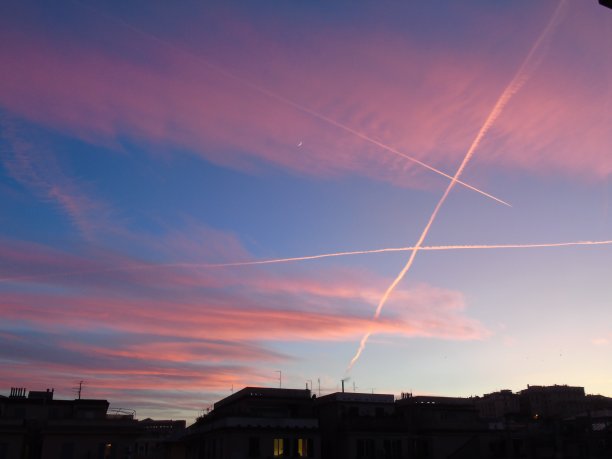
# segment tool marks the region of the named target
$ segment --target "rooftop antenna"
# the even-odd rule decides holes
[[[276,370],[275,372],[279,373],[279,388],[282,388],[282,371],[280,370]]]
[[[356,392],[356,386],[354,380],[352,384],[353,386],[353,392]]]
[[[82,387],[85,381],[82,380],[78,382],[78,387],[74,387],[73,390],[75,390],[77,393],[77,399],[80,400],[81,398],[82,391]]]

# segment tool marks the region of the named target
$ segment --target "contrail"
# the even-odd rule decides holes
[[[0,284],[12,281],[32,280],[44,278],[69,276],[77,274],[93,274],[97,273],[145,270],[152,270],[164,268],[207,269],[239,267],[243,267],[272,264],[287,263],[337,257],[413,251],[418,249],[414,246],[402,247],[339,252],[305,256],[222,263],[175,263],[130,265],[121,267],[112,267],[101,269],[83,270],[25,276],[19,276],[0,278]],[[455,245],[421,246],[418,250],[425,251],[485,250],[549,248],[559,247],[584,246],[612,245],[612,240],[604,240],[600,241],[580,241],[549,243],[523,244]]]
[[[422,246],[418,249],[416,246],[375,249],[355,251],[348,251],[305,256],[269,259],[238,262],[219,263],[215,264],[185,263],[181,263],[158,265],[165,267],[204,268],[213,268],[236,267],[271,264],[286,263],[336,257],[385,253],[414,251],[418,250],[425,251],[479,250],[508,249],[547,248],[592,245],[612,245],[612,240],[604,240],[602,241],[579,241],[552,243],[520,244],[454,245]]]
[[[504,90],[473,141],[455,174],[435,207],[412,252],[406,264],[384,293],[376,309],[373,320],[377,320],[390,295],[412,266],[416,256],[441,208],[459,178],[486,134],[502,112],[505,107],[512,97],[530,77],[532,72],[540,61],[541,57],[536,59],[534,56],[557,23],[560,16],[561,7],[565,4],[562,0],[558,5],[549,22],[536,41],[513,78]],[[364,349],[371,334],[371,330],[368,330],[362,339],[357,351],[347,367],[346,372],[350,371],[359,358]]]
[[[137,33],[170,48],[194,58],[216,72],[242,84],[268,97],[290,106],[319,120],[325,122],[396,155],[400,156],[452,181],[452,176],[414,157],[404,153],[359,131],[279,94],[269,90],[231,72],[225,68],[209,61],[200,55],[183,48],[136,27],[116,17],[101,11],[89,5],[82,4],[79,0],[74,0],[74,2],[96,13]],[[455,182],[473,191],[507,206],[512,207],[509,203],[486,192],[469,184],[457,179]]]

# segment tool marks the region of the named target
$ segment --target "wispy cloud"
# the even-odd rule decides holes
[[[2,140],[2,149],[1,162],[8,175],[40,199],[53,204],[64,214],[83,236],[91,238],[98,229],[108,229],[113,226],[110,218],[110,209],[108,205],[100,200],[88,196],[85,185],[70,177],[63,172],[51,148],[33,132],[29,132],[5,115],[0,114],[0,136]]]
[[[11,70],[1,77],[0,103],[11,112],[91,141],[113,144],[123,135],[156,148],[181,147],[216,163],[242,168],[255,168],[264,160],[298,172],[317,175],[360,174],[408,186],[444,184],[403,159],[239,83],[216,73],[196,57],[211,55],[225,63],[227,56],[218,55],[203,40],[203,49],[176,54],[176,45],[166,47],[98,15],[88,21],[106,24],[117,36],[105,49],[94,41],[68,42],[65,36],[23,36],[11,26],[3,32],[8,44],[0,53],[2,66]],[[460,158],[496,92],[506,79],[503,68],[489,67],[485,80],[479,71],[484,65],[475,54],[452,54],[437,48],[425,50],[389,33],[372,30],[366,44],[341,41],[342,31],[327,29],[300,46],[285,47],[274,39],[274,24],[269,35],[241,23],[231,25],[235,41],[243,45],[231,49],[232,71],[259,86],[269,87],[327,116],[418,158],[445,169]],[[540,80],[525,88],[530,95],[514,102],[493,134],[506,140],[503,155],[489,155],[506,166],[528,167],[539,174],[543,163],[572,174],[578,164],[573,160],[576,144],[563,145],[572,132],[589,132],[588,141],[581,143],[580,169],[597,176],[609,169],[609,158],[601,156],[601,145],[609,145],[611,140],[601,121],[605,107],[595,91],[587,91],[578,70],[565,68],[561,73],[554,60],[548,61]],[[128,50],[122,53],[119,43],[136,41],[147,56],[147,61],[135,61]],[[579,29],[580,45],[586,48],[596,42],[598,35]],[[274,49],[274,56],[261,65],[263,49]],[[354,72],[355,62],[370,62]],[[588,116],[574,116],[587,108]],[[310,55],[312,48],[320,52],[317,57]],[[554,122],[546,121],[553,112]]]
[[[11,379],[33,376],[32,383],[67,386],[67,379],[86,379],[99,395],[107,393],[122,400],[120,389],[131,390],[134,401],[151,390],[167,391],[167,400],[173,400],[173,390],[195,392],[203,386],[214,392],[234,385],[264,383],[260,372],[294,357],[274,351],[271,343],[354,340],[369,322],[370,311],[385,280],[368,271],[344,268],[275,270],[259,269],[244,276],[224,269],[203,274],[197,269],[180,269],[165,267],[148,271],[119,271],[110,269],[117,264],[143,263],[124,255],[110,255],[104,251],[70,253],[31,243],[4,240],[0,245],[0,266],[6,274],[15,270],[24,276],[21,280],[4,283],[0,312],[4,321],[0,333],[0,359],[8,361],[15,370],[4,374],[0,382],[15,384]],[[384,335],[452,340],[484,340],[490,333],[484,325],[466,314],[462,293],[423,284],[399,292],[390,306],[388,317],[378,323],[376,331]],[[204,228],[193,232],[194,240],[169,234],[167,251],[193,253],[194,244],[204,254],[223,260],[238,253],[250,257],[235,237],[213,229]],[[70,276],[46,277],[39,274],[52,269],[80,271]],[[206,246],[219,246],[219,241],[230,242],[227,253],[209,251]]]

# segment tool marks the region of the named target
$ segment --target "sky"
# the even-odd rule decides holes
[[[247,385],[311,388],[322,394],[339,390],[343,377],[348,391],[473,396],[504,389],[517,391],[531,384],[583,385],[587,392],[612,396],[612,262],[612,12],[593,0],[380,2],[376,1],[154,2],[150,1],[7,2],[0,17],[0,375],[0,393],[7,395],[11,387],[54,388],[58,398],[73,398],[79,381],[84,381],[83,397],[108,399],[113,407],[136,409],[138,417],[193,419],[221,398]],[[288,258],[402,247],[421,249],[293,260]],[[602,244],[520,247],[593,240]]]

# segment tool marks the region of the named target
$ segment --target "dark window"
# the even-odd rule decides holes
[[[393,457],[394,459],[398,459],[402,457],[402,445],[401,440],[397,439],[393,440],[392,447],[393,453]]]
[[[284,442],[285,447],[284,456],[289,457],[290,457],[292,453],[291,448],[291,443],[290,439],[286,438],[285,437]]]
[[[375,443],[373,439],[366,439],[365,442],[365,449],[366,457],[371,458],[373,458],[375,453]]]
[[[519,439],[514,439],[513,442],[513,451],[515,455],[517,455],[521,454],[521,449],[522,451],[521,444],[521,440]]]
[[[206,444],[205,440],[201,440],[201,441],[197,450],[198,454],[198,455],[197,459],[205,459]]]
[[[98,458],[101,459],[109,459],[113,457],[113,448],[111,443],[101,443],[99,444],[98,453]]]
[[[357,439],[357,458],[373,458],[375,453],[375,444],[374,439]]]
[[[248,455],[253,458],[260,457],[260,441],[258,437],[251,437],[249,438],[248,449]]]
[[[383,443],[384,455],[385,459],[401,459],[401,440],[396,439],[390,440],[392,439],[385,439]]]
[[[63,459],[73,459],[74,453],[74,443],[63,443],[61,447],[60,458]]]

